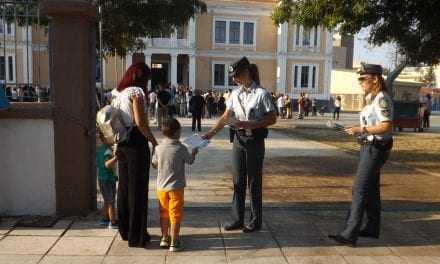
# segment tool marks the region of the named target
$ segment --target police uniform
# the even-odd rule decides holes
[[[245,203],[246,193],[246,186],[249,186],[251,198],[251,217],[249,226],[256,230],[261,229],[262,219],[262,174],[263,162],[265,151],[265,145],[264,140],[267,135],[267,128],[260,128],[252,130],[235,129],[235,135],[233,141],[232,167],[234,190],[232,209],[232,216],[233,220],[232,225],[241,226],[244,224]],[[229,98],[226,103],[226,109],[233,112],[236,118],[241,121],[262,120],[266,114],[275,111],[270,94],[263,88],[259,87],[253,82],[251,86],[247,88],[243,86],[233,90]],[[233,75],[240,67],[245,68],[249,63],[245,57],[230,67],[230,75]]]
[[[357,137],[360,145],[360,160],[358,165],[357,174],[353,184],[352,195],[352,202],[345,228],[339,235],[354,244],[359,236],[379,238],[380,228],[381,202],[380,195],[380,170],[388,158],[392,145],[393,140],[391,132],[380,134],[368,134],[364,128],[375,126],[383,122],[392,122],[393,118],[393,107],[392,100],[386,92],[381,91],[374,98],[371,93],[366,96],[366,105],[362,110],[360,114],[360,125],[364,133]],[[362,67],[359,74],[382,74],[382,67],[379,65],[373,65],[369,64]],[[366,213],[367,219],[366,223],[361,227],[364,213]]]

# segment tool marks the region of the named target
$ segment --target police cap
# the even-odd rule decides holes
[[[249,60],[245,57],[242,57],[241,59],[235,62],[229,66],[229,76],[233,77],[234,76],[241,72],[242,72],[247,69],[249,69],[250,64]]]
[[[382,75],[383,73],[383,69],[381,65],[373,64],[367,64],[363,63],[362,62],[361,67],[358,71],[358,74],[362,75],[367,74],[378,75]]]

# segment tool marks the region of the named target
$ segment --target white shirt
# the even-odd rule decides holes
[[[155,104],[157,96],[158,95],[154,92],[151,92],[149,95],[149,100],[151,105],[154,104]]]
[[[249,89],[245,89],[243,86],[232,91],[232,92],[229,98],[226,102],[226,109],[234,112],[236,118],[241,121],[254,120],[261,120],[267,113],[276,111],[271,100],[271,96],[264,88],[258,87],[254,83]]]
[[[145,95],[142,89],[138,87],[128,87],[126,88],[120,92],[116,93],[112,92],[114,95],[118,95],[112,101],[112,105],[117,108],[121,110],[121,116],[123,120],[125,126],[134,126],[134,121],[133,106],[131,98],[134,96],[139,97],[140,97],[144,100],[144,104],[146,107],[145,100]]]
[[[379,92],[373,99],[371,94],[367,95],[366,100],[367,103],[360,113],[360,127],[369,127],[377,125],[382,122],[393,121],[393,103],[391,99],[387,94],[383,92]],[[387,133],[382,135],[375,135],[381,138],[391,136],[391,133]]]
[[[336,99],[334,103],[334,106],[340,108],[341,106],[341,101]]]
[[[282,96],[281,95],[279,99],[278,97],[277,104],[277,105],[279,108],[284,107],[285,103],[284,97]]]

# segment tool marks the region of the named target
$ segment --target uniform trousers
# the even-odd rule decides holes
[[[260,227],[262,223],[262,175],[263,163],[265,152],[264,138],[247,137],[236,134],[233,143],[232,167],[234,190],[232,206],[232,216],[235,223],[243,224],[245,211],[246,187],[248,186],[249,188],[251,199],[250,203],[251,207],[250,223]]]
[[[347,217],[346,228],[340,233],[344,238],[356,241],[361,227],[370,234],[375,236],[379,236],[380,230],[381,205],[380,190],[380,170],[388,158],[390,150],[384,150],[369,144],[361,145],[360,154],[360,159],[357,171],[357,175],[354,181],[352,189],[352,203]],[[364,214],[365,211],[367,218],[364,228],[361,226]]]
[[[140,247],[144,246],[148,239],[147,229],[148,197],[149,167],[150,165],[150,153],[147,141],[140,131],[135,127],[130,134],[130,138],[128,142],[120,143],[118,146],[121,156],[118,161],[119,173],[119,185],[117,202],[119,223],[119,232],[123,240],[128,240],[129,246]]]

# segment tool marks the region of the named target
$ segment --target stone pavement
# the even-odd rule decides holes
[[[321,263],[325,264],[390,263],[419,264],[440,263],[440,211],[407,211],[385,210],[383,216],[382,235],[380,240],[361,239],[356,248],[340,246],[327,239],[327,235],[341,229],[346,214],[345,210],[331,209],[326,210],[318,209],[312,205],[299,210],[265,197],[264,227],[261,232],[249,234],[238,232],[224,232],[221,226],[229,217],[229,207],[232,196],[232,185],[230,173],[230,150],[232,146],[228,142],[226,129],[213,140],[208,148],[201,151],[195,164],[187,169],[188,188],[186,190],[186,204],[184,220],[181,230],[185,251],[178,253],[171,253],[158,247],[160,235],[157,207],[155,196],[155,170],[151,170],[150,190],[149,231],[152,235],[152,241],[147,249],[133,249],[127,247],[127,243],[122,241],[116,231],[97,226],[98,217],[94,214],[84,218],[61,218],[53,228],[22,228],[14,227],[19,218],[4,218],[0,224],[0,263],[40,263],[45,264],[60,263],[140,263],[144,264],[153,263],[251,263],[278,264]],[[348,155],[331,146],[302,139],[290,138],[272,131],[266,145],[266,158],[287,157],[295,158],[312,156],[317,157],[341,156]],[[191,134],[188,128],[189,119],[180,120],[184,126],[183,137]],[[155,128],[154,133],[160,137],[158,132]],[[204,120],[209,125],[214,122]]]

